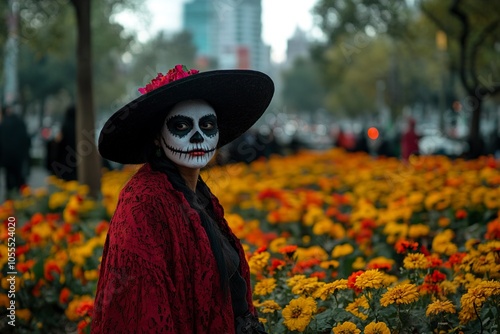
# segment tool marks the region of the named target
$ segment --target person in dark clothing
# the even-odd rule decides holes
[[[6,182],[7,198],[9,198],[15,193],[19,191],[22,186],[26,184],[26,180],[29,173],[29,150],[31,145],[31,141],[25,123],[21,117],[14,113],[12,106],[2,107],[2,120],[0,124],[0,139],[1,165],[5,170]]]
[[[76,146],[76,111],[75,106],[70,106],[66,111],[64,119],[61,127],[61,131],[55,139],[56,147],[55,158],[55,162],[53,162],[51,168],[56,176],[66,181],[77,180]]]

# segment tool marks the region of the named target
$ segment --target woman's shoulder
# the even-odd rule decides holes
[[[148,195],[157,196],[160,194],[165,195],[172,192],[173,188],[166,175],[160,172],[152,170],[149,164],[145,164],[139,168],[139,169],[131,178],[125,185],[122,189],[122,196],[132,195],[140,193],[144,195]]]

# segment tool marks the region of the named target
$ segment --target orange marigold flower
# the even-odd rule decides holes
[[[59,295],[59,301],[61,304],[65,304],[68,303],[71,292],[68,287],[64,287],[61,291]]]
[[[35,263],[36,262],[32,259],[30,259],[23,263],[20,263],[16,264],[16,268],[20,273],[24,273],[28,271],[32,268]]]
[[[267,246],[263,245],[265,246],[262,246],[257,249],[256,248],[255,254],[258,254],[266,251],[267,250]]]
[[[284,254],[288,254],[286,255],[292,254],[297,250],[297,246],[295,245],[287,245],[285,246],[284,246],[279,249],[279,253]]]
[[[500,240],[500,218],[498,218],[492,221],[487,224],[487,231],[485,235],[485,238],[489,240]]]
[[[395,249],[398,254],[403,254],[407,252],[409,251],[407,250],[417,250],[418,248],[418,244],[419,243],[410,241],[403,239],[399,239],[394,246]]]
[[[431,274],[426,275],[424,279],[426,283],[432,283],[434,284],[439,283],[445,280],[446,278],[446,274],[443,273],[438,270],[433,270],[435,271]]]
[[[107,230],[108,230],[109,226],[109,223],[107,221],[103,220],[96,226],[95,231],[97,235],[98,235]]]
[[[451,268],[457,265],[459,265],[461,264],[463,259],[467,254],[463,252],[453,253],[449,258],[448,261],[444,263],[444,267],[449,268]]]
[[[42,213],[36,213],[31,217],[30,222],[33,225],[35,225],[43,221],[44,219],[44,217]]]
[[[274,259],[274,257],[271,261],[271,263],[270,270],[273,271],[277,269],[281,269],[286,263],[285,261],[278,259]]]
[[[56,274],[61,275],[62,271],[61,269],[55,260],[50,260],[46,262],[44,266],[44,276],[47,281],[52,281],[55,279],[53,275],[53,273],[58,273]]]
[[[83,334],[85,329],[91,323],[85,319],[84,319],[80,321],[79,322],[77,326],[78,334]]]
[[[461,220],[461,219],[465,219],[466,218],[468,214],[466,210],[462,209],[460,209],[455,212],[455,218]]]
[[[356,286],[355,284],[358,277],[358,276],[362,275],[365,271],[364,270],[360,270],[351,274],[348,278],[347,282],[347,286],[351,289],[352,289],[357,293],[361,292],[361,289],[357,287]]]
[[[419,288],[420,292],[421,292],[424,294],[437,294],[441,292],[441,289],[439,285],[432,283],[423,283]]]
[[[432,256],[427,256],[427,260],[428,260],[429,267],[433,268],[437,268],[442,266],[443,262],[437,255],[430,255]]]

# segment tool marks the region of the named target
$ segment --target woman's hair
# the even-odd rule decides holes
[[[190,206],[199,214],[202,224],[207,234],[217,265],[220,276],[220,283],[225,296],[227,297],[229,292],[229,281],[226,262],[222,245],[222,233],[213,217],[213,208],[210,190],[200,176],[197,183],[196,193],[191,190],[187,185],[185,181],[180,174],[175,164],[165,156],[164,151],[153,144],[146,148],[146,161],[149,162],[153,170],[162,172],[166,174],[169,180],[175,189],[182,192]],[[162,154],[157,156],[158,149]]]

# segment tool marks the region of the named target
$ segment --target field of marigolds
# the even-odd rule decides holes
[[[227,221],[245,246],[252,275],[253,301],[268,333],[496,333],[500,331],[500,162],[488,157],[472,161],[452,160],[440,156],[416,157],[407,162],[331,150],[323,152],[302,152],[295,156],[273,157],[267,161],[213,167],[204,172],[204,177],[225,208]],[[102,195],[98,201],[88,198],[86,186],[50,178],[45,189],[24,189],[21,198],[1,204],[0,285],[0,332],[9,333],[14,327],[7,325],[11,308],[9,293],[15,290],[16,333],[84,333],[89,331],[101,254],[110,220],[121,188],[137,168],[128,166],[122,170],[106,172],[102,180]],[[15,259],[9,258],[9,238],[15,237]],[[7,222],[16,218],[15,236]],[[9,272],[17,272],[15,281],[9,279]]]

